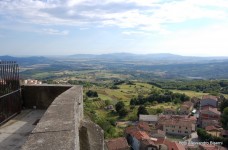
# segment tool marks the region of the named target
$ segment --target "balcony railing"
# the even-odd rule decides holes
[[[13,61],[0,61],[0,124],[9,119],[16,114],[21,110],[20,92],[19,75],[19,68],[17,63]]]

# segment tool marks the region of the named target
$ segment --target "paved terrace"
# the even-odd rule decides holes
[[[1,146],[4,146],[3,149],[18,149],[21,147],[22,150],[68,150],[104,150],[104,143],[103,132],[101,128],[92,122],[83,118],[83,91],[81,86],[67,86],[45,85],[27,85],[22,87],[22,91],[23,107],[27,109],[32,109],[24,111],[18,116],[2,126],[1,127],[1,137],[0,135]],[[41,117],[40,122],[36,125],[32,125]],[[34,110],[31,108],[35,108],[38,110]]]
[[[23,110],[20,114],[1,126],[0,129],[0,150],[17,150],[21,148],[21,147],[25,142],[29,135],[35,127],[38,120],[39,119],[41,118],[45,111],[43,110]]]

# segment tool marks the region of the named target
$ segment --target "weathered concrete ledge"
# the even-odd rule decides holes
[[[104,150],[104,143],[103,130],[99,126],[88,120],[84,120],[83,115],[83,90],[82,86],[75,86],[66,88],[68,89],[57,97],[55,99],[48,108],[43,116],[35,128],[29,136],[28,139],[22,148],[24,150],[86,150]],[[24,87],[24,98],[30,98],[37,95],[41,98],[40,94],[34,92],[29,94],[25,93],[36,89],[37,86],[31,87]],[[38,102],[40,107],[47,106],[47,103],[37,98],[34,98],[36,103],[27,101],[30,107]],[[39,92],[47,92],[47,89],[55,88],[61,91],[63,87],[62,88],[57,86],[53,87],[51,86],[39,87]],[[51,101],[49,96],[53,97],[56,93],[48,94],[43,94],[46,99],[48,99],[48,104]]]
[[[54,100],[55,98],[65,91],[72,87],[71,85],[51,85],[45,84],[47,85],[41,84],[43,85],[22,85],[21,87],[22,91],[21,91],[23,102],[23,107],[28,108],[32,108],[36,107],[38,109],[44,109],[46,110]]]
[[[40,121],[32,132],[25,144],[22,148],[24,150],[61,150],[65,149],[66,150],[79,149],[79,131],[80,123],[83,118],[83,96],[82,98],[83,93],[81,86],[74,86],[57,97],[52,103],[43,116]]]

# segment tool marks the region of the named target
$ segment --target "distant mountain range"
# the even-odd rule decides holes
[[[80,54],[68,56],[64,56],[40,57],[41,56],[24,57],[0,56],[0,61],[14,61],[18,62],[21,68],[21,74],[27,77],[29,77],[37,73],[41,73],[46,72],[54,74],[58,72],[69,70],[79,71],[82,70],[108,70],[114,73],[121,74],[132,75],[135,79],[141,78],[145,79],[158,78],[202,78],[209,79],[213,78],[218,79],[228,79],[228,57],[197,57],[183,56],[171,54],[152,54],[144,55],[125,53],[114,53],[112,54],[93,55],[91,54]]]
[[[188,56],[184,56],[166,53],[150,54],[140,54],[122,53],[113,53],[109,54],[103,54],[99,55],[87,54],[79,54],[67,56],[66,58],[77,59],[84,59],[89,60],[87,59],[100,60],[104,60],[123,61],[143,61],[167,63],[200,63],[207,63],[213,61],[219,62],[224,60],[228,60],[228,57],[202,57]]]
[[[98,55],[92,54],[78,54],[74,55],[53,57],[51,56],[40,56],[22,57],[2,56],[0,56],[0,60],[4,61],[8,60],[9,61],[17,61],[20,65],[24,65],[41,64],[52,63],[56,61],[61,62],[59,61],[72,60],[96,60],[115,61],[141,61],[150,62],[158,64],[160,63],[162,64],[166,64],[164,63],[170,64],[175,63],[173,64],[179,63],[177,64],[184,63],[203,63],[220,62],[226,60],[228,60],[228,57],[204,57],[184,56],[166,53],[150,54],[142,54],[122,53],[111,53],[109,54],[102,54]]]
[[[15,61],[21,65],[27,65],[40,64],[49,63],[50,61],[50,59],[45,57],[38,56],[24,57],[14,57],[6,55],[4,56],[0,56],[0,61]]]

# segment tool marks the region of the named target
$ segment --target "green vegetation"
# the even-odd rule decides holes
[[[127,115],[128,113],[127,109],[125,108],[125,104],[121,101],[117,102],[117,104],[115,106],[116,111],[119,115],[119,117],[123,117]]]
[[[174,93],[170,91],[166,90],[165,91],[163,90],[159,90],[161,91],[157,91],[155,92],[154,90],[153,94],[150,95],[146,97],[144,97],[141,95],[140,95],[136,98],[131,99],[130,104],[133,105],[141,105],[147,103],[152,103],[154,102],[161,103],[174,102],[175,104],[186,101],[190,99],[190,97],[188,97],[188,96],[184,94]]]
[[[228,99],[226,99],[224,98],[221,103],[220,106],[220,110],[222,113],[224,109],[228,107]]]
[[[222,125],[225,130],[228,130],[228,107],[226,107],[223,111],[222,115],[221,116],[221,121]]]
[[[159,80],[155,80],[148,83],[159,87],[163,89],[167,89],[184,90],[184,91],[186,90],[200,92],[206,93],[210,93],[214,95],[218,95],[220,93],[224,94],[228,94],[228,81],[226,80],[164,80],[166,81]]]
[[[139,106],[138,110],[137,115],[139,118],[139,114],[143,114],[148,115],[149,114],[148,111],[147,111],[145,106]]]
[[[186,95],[172,92],[167,90],[163,90],[147,83],[136,81],[114,81],[108,84],[106,83],[97,85],[93,84],[92,86],[88,87],[84,91],[84,108],[86,116],[89,116],[92,120],[98,124],[104,129],[106,138],[111,138],[115,137],[122,136],[126,125],[115,125],[120,121],[134,121],[138,120],[138,114],[158,114],[162,112],[166,108],[170,108],[177,109],[179,106],[181,101],[189,98]],[[136,99],[140,102],[142,106],[136,105],[130,105],[131,99]],[[153,101],[147,101],[143,100],[154,94],[158,94],[158,97],[154,97]],[[97,92],[98,97],[90,97],[86,94],[92,92]],[[170,95],[171,99],[163,101],[161,95]],[[107,106],[109,106],[112,105],[114,109],[108,109]],[[115,89],[111,88],[113,85],[118,86]],[[176,104],[175,99],[180,98]],[[140,100],[137,98],[141,98]]]
[[[86,95],[89,97],[98,97],[98,95],[96,91],[95,91],[90,90],[86,92]]]
[[[199,128],[198,130],[197,128],[197,133],[199,137],[202,141],[208,142],[212,141],[215,142],[223,142],[223,146],[228,146],[228,138],[218,137],[212,135],[206,132],[206,130]]]

